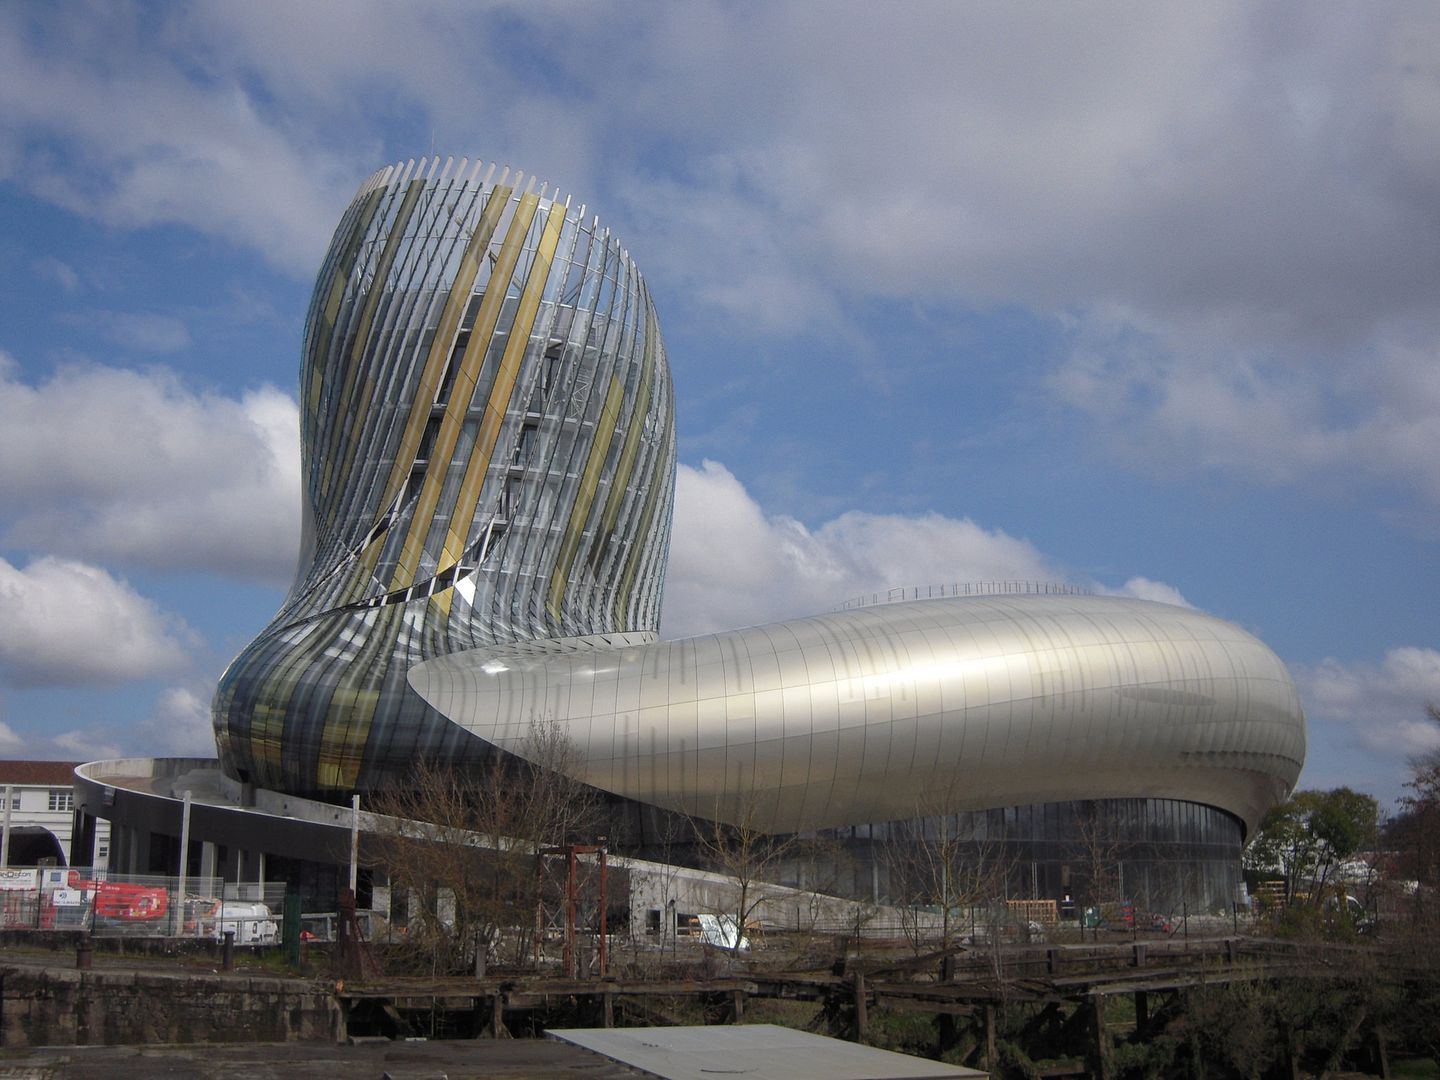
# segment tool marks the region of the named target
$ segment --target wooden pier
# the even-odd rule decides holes
[[[831,1031],[865,1042],[875,1008],[924,1014],[935,1019],[939,1051],[970,1039],[972,1060],[988,1068],[996,1062],[996,1010],[1024,1005],[1034,1014],[1030,1026],[1073,1029],[1085,1055],[1049,1071],[1049,1075],[1113,1075],[1109,1065],[1115,1034],[1107,1023],[1107,1002],[1124,995],[1133,1003],[1134,1024],[1126,1034],[1164,1021],[1180,993],[1198,987],[1286,979],[1346,979],[1383,969],[1390,976],[1401,974],[1406,957],[1379,949],[1229,937],[1198,940],[1152,940],[1102,944],[983,947],[906,957],[849,952],[821,970],[764,970],[757,961],[718,960],[732,969],[716,977],[570,979],[531,974],[465,979],[400,979],[337,987],[337,997],[351,1028],[392,1037],[448,1032],[465,1037],[507,1037],[515,1020],[527,1013],[565,1011],[584,1018],[588,1026],[612,1026],[629,1015],[653,1019],[678,999],[699,1007],[716,1022],[743,1022],[750,1002],[785,1000],[818,1003]]]

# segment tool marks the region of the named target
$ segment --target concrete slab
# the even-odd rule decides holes
[[[717,1080],[724,1076],[738,1076],[750,1080],[921,1080],[925,1078],[986,1076],[982,1072],[773,1025],[738,1025],[726,1026],[656,1027],[613,1029],[550,1029],[547,1036],[581,1047],[664,1080]]]

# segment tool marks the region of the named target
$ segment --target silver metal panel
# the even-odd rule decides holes
[[[478,736],[520,754],[530,722],[558,718],[575,739],[583,765],[579,778],[620,795],[692,815],[733,821],[761,812],[766,827],[781,832],[910,818],[940,799],[959,810],[1091,798],[1166,797],[1213,805],[1239,816],[1252,831],[1265,810],[1293,788],[1305,756],[1304,718],[1292,680],[1277,656],[1240,628],[1198,611],[1124,598],[1062,595],[1011,595],[910,601],[733,631],[684,642],[611,647],[594,638],[481,649],[431,660],[410,670],[410,685],[439,711]],[[643,702],[643,738],[616,737],[634,718],[634,708],[601,708],[592,694],[559,697],[546,690],[558,679],[576,688],[618,676],[618,701]],[[700,656],[746,657],[751,673],[766,673],[720,695],[689,661]],[[502,700],[519,706],[504,719],[495,707]]]

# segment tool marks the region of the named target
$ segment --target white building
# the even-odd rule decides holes
[[[78,850],[75,843],[74,761],[0,761],[0,783],[3,787],[3,815],[0,819],[0,866],[77,865],[105,865],[109,851],[109,822],[101,818],[94,822],[93,836],[81,835]]]

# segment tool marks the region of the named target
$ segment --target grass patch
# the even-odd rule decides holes
[[[1440,1067],[1433,1058],[1415,1058],[1391,1063],[1390,1073],[1394,1080],[1435,1080],[1440,1077]]]

